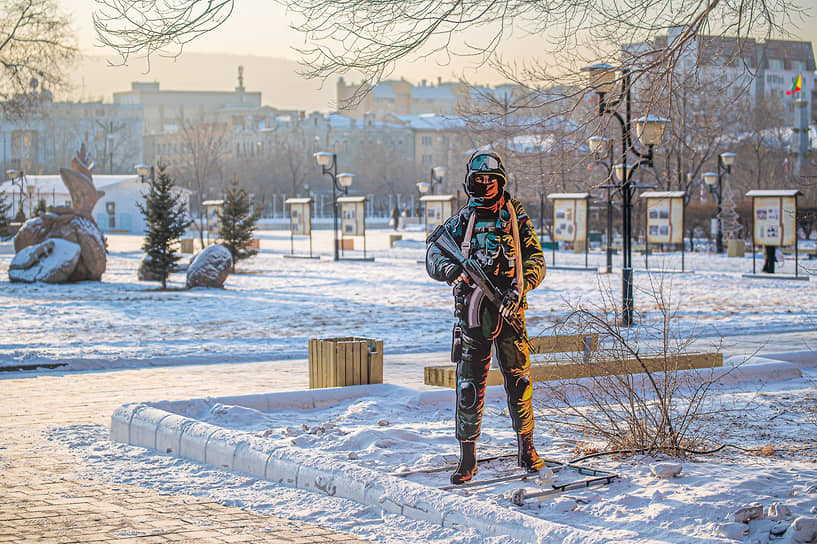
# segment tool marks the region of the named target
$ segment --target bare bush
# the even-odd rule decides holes
[[[599,347],[589,358],[572,360],[577,369],[576,375],[587,377],[547,382],[543,385],[548,393],[536,409],[558,417],[547,417],[557,425],[581,434],[589,440],[603,441],[607,449],[651,452],[662,451],[678,456],[707,442],[704,400],[716,384],[714,369],[706,369],[695,372],[683,372],[689,365],[690,348],[695,340],[695,331],[682,331],[677,317],[679,305],[671,300],[671,288],[663,274],[651,274],[648,288],[642,290],[650,299],[641,315],[643,322],[639,327],[623,328],[617,319],[617,309],[610,290],[600,285],[603,301],[597,305],[571,304],[569,313],[557,328],[557,333],[572,334],[599,334]]]

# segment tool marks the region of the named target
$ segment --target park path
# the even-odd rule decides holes
[[[85,424],[108,425],[110,416],[116,407],[124,403],[306,389],[308,380],[303,361],[281,361],[264,363],[223,364],[66,373],[0,373],[0,542],[81,542],[154,543],[177,542],[215,543],[243,542],[302,543],[360,543],[364,540],[311,524],[247,511],[200,497],[163,493],[139,486],[112,484],[83,478],[81,461],[64,446],[48,440],[46,431],[54,427]]]

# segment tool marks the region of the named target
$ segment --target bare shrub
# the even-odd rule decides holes
[[[705,400],[716,384],[714,368],[704,369],[694,372],[684,372],[689,366],[690,349],[696,338],[695,331],[682,331],[678,317],[679,305],[671,300],[671,286],[665,281],[666,275],[649,274],[649,286],[641,291],[650,301],[639,302],[641,324],[630,328],[622,327],[617,319],[617,307],[609,287],[600,286],[603,301],[597,305],[569,304],[569,313],[556,328],[555,334],[599,334],[599,347],[586,359],[577,356],[569,362],[577,368],[575,374],[583,377],[546,382],[542,385],[547,393],[537,404],[536,409],[549,415],[547,419],[558,427],[579,433],[589,440],[603,441],[607,449],[652,452],[661,451],[680,456],[685,450],[699,447],[706,442]]]

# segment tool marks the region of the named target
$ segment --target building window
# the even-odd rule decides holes
[[[433,161],[433,155],[429,154],[423,154],[422,157],[422,163],[425,165],[431,165]]]
[[[433,137],[424,135],[421,139],[421,142],[423,146],[429,146],[433,145]]]
[[[784,69],[784,63],[783,59],[769,59],[769,69],[772,70],[779,71],[783,71]]]

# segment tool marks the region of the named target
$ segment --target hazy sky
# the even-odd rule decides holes
[[[186,47],[188,51],[212,53],[231,53],[297,59],[297,53],[291,48],[304,44],[303,35],[288,27],[294,18],[287,15],[282,7],[268,0],[236,0],[234,12],[228,21],[217,30],[199,38]],[[441,67],[431,60],[400,64],[393,77],[402,76],[416,84],[422,79],[433,81],[440,77],[448,81],[464,73],[472,81],[483,84],[494,84],[499,82],[499,78],[484,70],[477,72],[469,68],[469,60],[453,58],[451,65]],[[72,16],[83,51],[94,54],[108,54],[108,50],[96,46],[96,38],[90,15],[98,6],[93,0],[58,0],[62,8]],[[503,43],[502,52],[505,58],[523,59],[539,49],[535,38],[519,39],[512,38]],[[817,10],[813,7],[811,17],[800,25],[799,29],[791,28],[796,38],[817,44]]]

